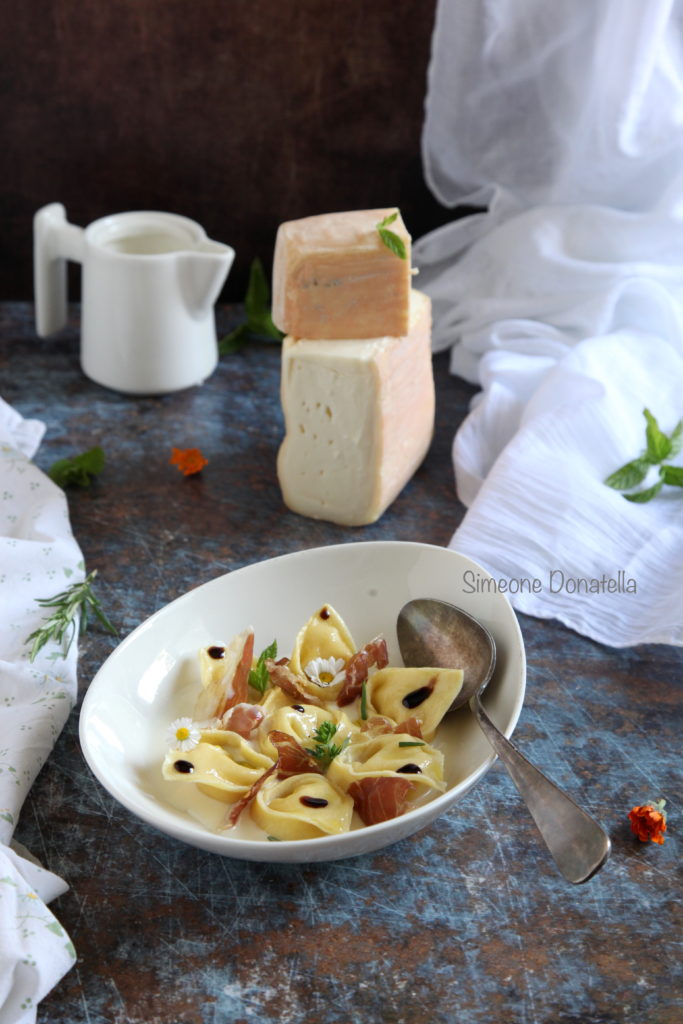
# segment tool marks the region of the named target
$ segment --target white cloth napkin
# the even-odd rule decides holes
[[[42,867],[25,851],[10,842],[25,796],[50,752],[76,700],[77,643],[73,643],[66,659],[55,643],[48,644],[31,664],[26,639],[50,613],[36,603],[36,598],[48,598],[83,578],[83,557],[70,529],[65,494],[30,461],[45,431],[42,422],[24,419],[0,398],[0,700],[2,732],[0,743],[0,1024],[32,1024],[38,1003],[75,962],[75,953],[68,936],[46,904],[68,888],[62,880]]]
[[[616,646],[652,641],[683,643],[683,489],[667,487],[648,504],[632,504],[602,482],[616,468],[641,454],[645,444],[645,406],[669,433],[683,414],[683,16],[675,0],[601,0],[597,3],[493,0],[467,5],[440,0],[434,32],[423,138],[424,173],[431,188],[444,205],[488,203],[488,210],[456,221],[419,240],[413,248],[421,286],[434,300],[434,348],[451,348],[451,370],[482,387],[452,446],[458,495],[469,510],[450,544],[484,566],[523,612],[555,619],[601,642]]]

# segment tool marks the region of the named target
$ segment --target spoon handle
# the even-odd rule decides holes
[[[515,785],[530,811],[545,843],[562,874],[570,882],[576,884],[586,881],[599,870],[609,855],[611,846],[610,839],[598,823],[528,760],[496,727],[485,712],[478,695],[471,697],[470,706],[488,741],[505,765]]]

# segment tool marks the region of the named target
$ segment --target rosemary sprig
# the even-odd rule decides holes
[[[320,723],[312,737],[316,744],[315,748],[304,748],[306,752],[316,759],[323,769],[329,767],[331,761],[343,751],[350,741],[350,737],[346,738],[341,745],[335,744],[332,741],[339,727],[331,721],[327,720]]]
[[[42,626],[33,632],[26,640],[25,644],[31,644],[30,661],[33,662],[41,649],[52,640],[62,646],[62,656],[65,658],[78,631],[77,623],[80,614],[80,632],[84,633],[87,629],[89,613],[93,615],[109,633],[116,635],[116,630],[107,618],[92,590],[92,584],[97,574],[97,570],[92,570],[81,583],[74,584],[62,592],[50,598],[36,600],[41,607],[54,609],[53,613],[46,619]]]

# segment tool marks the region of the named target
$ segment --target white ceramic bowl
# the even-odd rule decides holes
[[[525,653],[516,617],[504,594],[478,593],[470,581],[489,578],[474,562],[445,548],[404,542],[361,542],[307,550],[248,566],[197,587],[151,616],[117,647],[91,682],[80,715],[80,739],[85,758],[102,785],[131,812],[168,835],[221,855],[255,861],[302,862],[333,860],[377,850],[422,829],[454,805],[489,769],[495,756],[467,708],[446,717],[439,729],[437,745],[444,751],[448,790],[398,818],[336,836],[300,841],[271,842],[244,813],[235,829],[221,833],[214,830],[225,812],[225,805],[200,794],[188,800],[195,787],[174,785],[160,776],[168,726],[177,717],[190,713],[200,684],[196,650],[209,644],[226,642],[247,626],[254,626],[259,651],[276,637],[280,654],[290,653],[297,632],[319,605],[328,602],[343,616],[358,644],[365,643],[381,632],[388,641],[390,664],[401,664],[395,629],[398,612],[410,598],[438,597],[465,608],[491,630],[497,645],[496,674],[486,693],[485,705],[496,723],[508,737],[518,721],[525,690]]]

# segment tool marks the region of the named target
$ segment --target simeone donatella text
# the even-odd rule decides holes
[[[545,581],[538,577],[513,577],[496,579],[468,569],[463,574],[463,589],[465,594],[483,593],[528,594],[539,594],[545,591],[552,594],[567,593],[565,594],[637,593],[637,581],[622,570],[611,576],[604,574],[598,577],[569,576],[560,568],[549,570]]]

